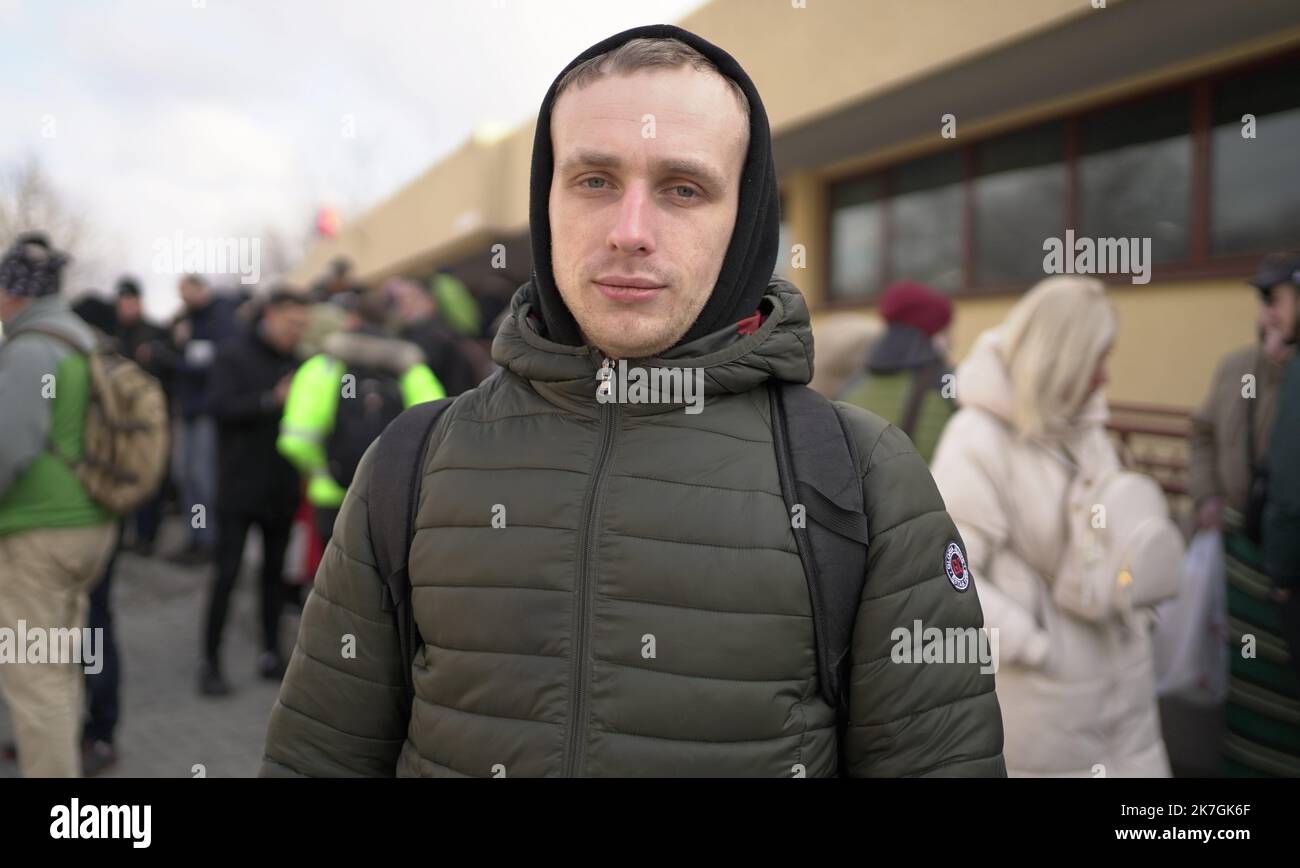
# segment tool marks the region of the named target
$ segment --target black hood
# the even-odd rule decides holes
[[[884,335],[868,353],[867,368],[870,373],[886,374],[927,366],[939,360],[932,338],[920,329],[903,323],[892,323]]]
[[[571,68],[636,38],[676,38],[707,57],[723,75],[739,84],[749,103],[749,145],[742,172],[736,223],[716,285],[697,319],[679,343],[688,342],[745,318],[757,310],[774,271],[779,241],[780,206],[767,116],[755,86],[740,65],[726,52],[693,33],[671,25],[652,25],[629,29],[593,45],[570,62],[551,84],[539,111],[532,157],[530,191],[530,226],[533,261],[532,284],[549,341],[575,346],[583,344],[580,330],[563,301],[554,280],[551,259],[551,229],[549,223],[549,195],[554,163],[550,130],[550,116],[558,83]]]

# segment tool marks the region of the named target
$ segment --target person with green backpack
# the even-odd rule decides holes
[[[38,232],[21,235],[0,259],[0,319],[6,329],[0,348],[0,628],[17,632],[84,628],[90,587],[99,578],[116,542],[114,513],[94,498],[76,466],[85,452],[86,421],[91,400],[92,372],[89,357],[96,344],[92,333],[59,296],[62,271],[69,259]],[[83,681],[81,668],[66,661],[54,663],[6,660],[0,664],[0,687],[13,719],[21,771],[28,777],[76,777],[80,775]]]

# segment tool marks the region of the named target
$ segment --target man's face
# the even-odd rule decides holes
[[[721,75],[682,68],[606,76],[580,89],[567,89],[553,107],[551,131],[555,165],[549,197],[553,274],[560,293],[588,342],[614,358],[649,357],[675,344],[693,324],[715,286],[735,223],[741,174],[748,143],[748,125],[739,102]]]
[[[187,309],[194,310],[204,307],[208,299],[208,290],[205,284],[197,281],[183,279],[180,283],[180,294]]]
[[[116,310],[118,321],[124,324],[131,324],[136,322],[140,316],[141,306],[139,298],[131,295],[124,295],[117,298]]]
[[[391,282],[387,287],[388,294],[403,323],[411,323],[432,316],[435,306],[431,295],[420,285],[411,281],[402,280]]]
[[[295,349],[306,333],[310,317],[308,307],[300,304],[286,303],[278,306],[269,306],[264,315],[264,319],[266,335],[271,344],[282,353],[290,353]]]

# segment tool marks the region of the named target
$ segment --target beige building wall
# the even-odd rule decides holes
[[[762,94],[774,132],[869,94],[897,86],[904,81],[1088,11],[1087,3],[1071,0],[812,0],[799,9],[793,0],[715,0],[679,23],[724,47],[746,68]],[[375,280],[412,268],[430,268],[458,257],[486,239],[516,235],[527,227],[528,180],[534,123],[530,120],[500,141],[480,144],[470,137],[464,145],[358,219],[346,224],[336,238],[320,242],[289,277],[304,284],[321,274],[331,259],[342,254],[353,260],[363,280]],[[870,51],[863,51],[864,35],[889,33],[889,40],[875,40]],[[822,58],[835,58],[835,63],[810,62]]]
[[[1093,12],[1087,0],[820,0],[808,0],[800,6],[797,0],[715,0],[679,22],[682,26],[727,49],[747,71],[760,92],[774,133],[866,96],[897,88],[910,80],[1020,39],[1072,17]]]
[[[1121,326],[1109,364],[1111,381],[1105,390],[1110,401],[1190,408],[1200,405],[1219,360],[1229,352],[1254,342],[1259,297],[1253,288],[1236,281],[1197,281],[1136,286],[1112,285],[1107,292],[1117,311]],[[999,325],[1005,318],[1019,297],[998,296],[957,300],[950,334],[953,361],[961,362],[982,332]],[[869,318],[880,323],[874,313],[849,311],[817,314],[813,317],[814,334],[822,333],[833,320]]]
[[[760,89],[776,136],[869,96],[906,87],[908,83],[1084,15],[1100,13],[1083,0],[810,0],[801,8],[796,0],[715,0],[679,22],[736,55]],[[534,125],[531,120],[500,140],[485,143],[472,139],[361,218],[345,226],[337,239],[319,244],[292,275],[302,283],[319,275],[333,256],[346,255],[356,263],[363,279],[374,280],[406,271],[426,272],[527,230],[529,172]],[[1254,292],[1237,279],[1111,287],[1123,326],[1112,360],[1112,400],[1189,407],[1197,404],[1221,355],[1252,340],[1256,312]],[[817,333],[834,317],[873,317],[869,307],[834,314],[821,307],[827,282],[828,192],[831,181],[880,163],[900,161],[943,144],[931,136],[829,165],[789,172],[781,177],[784,211],[793,243],[804,245],[804,266],[790,275],[810,299]],[[971,136],[1019,125],[1277,49],[1300,40],[1299,29],[1274,34],[1256,43],[1232,45],[1187,67],[1156,69],[1139,77],[1090,92],[1065,93],[1048,104],[1027,105],[1008,116],[978,118],[963,128]],[[953,335],[955,359],[962,358],[980,332],[1002,320],[1017,296],[958,297]],[[1110,0],[1111,7],[1133,0]]]
[[[1200,404],[1215,368],[1224,354],[1252,342],[1258,308],[1256,291],[1240,282],[1201,281],[1141,286],[1116,284],[1107,288],[1119,316],[1120,329],[1110,361],[1111,383],[1105,388],[1111,401],[1190,407]],[[1018,299],[1010,297],[961,300],[956,304],[952,334],[954,358],[963,358],[981,332],[1000,323]]]

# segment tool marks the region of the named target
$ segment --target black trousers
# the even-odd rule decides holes
[[[216,554],[216,575],[211,591],[207,613],[205,654],[209,665],[219,665],[221,638],[228,612],[230,598],[236,582],[249,529],[255,524],[259,526],[263,542],[261,573],[260,601],[263,650],[279,654],[279,621],[285,595],[282,588],[284,559],[290,536],[291,516],[272,522],[249,513],[223,512],[219,515]]]
[[[115,636],[110,601],[112,580],[121,540],[120,528],[117,544],[100,581],[89,594],[88,627],[103,629],[100,649],[102,669],[97,673],[84,675],[88,700],[88,716],[83,733],[83,739],[112,743],[119,718],[119,707],[121,668]]]
[[[163,503],[163,493],[161,490],[143,504],[139,508],[131,518],[134,525],[136,543],[154,544],[157,538],[162,519]]]

